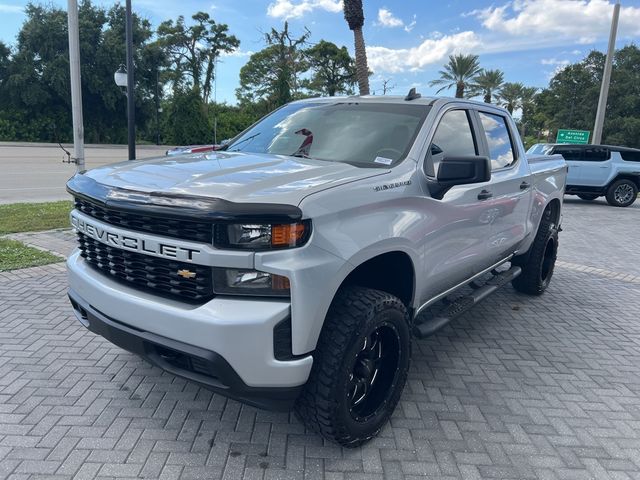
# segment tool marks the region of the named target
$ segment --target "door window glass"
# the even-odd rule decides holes
[[[628,150],[630,151],[622,150],[624,151],[620,151],[621,156],[623,160],[628,161],[640,162],[640,150],[634,151]]]
[[[489,148],[492,170],[495,170],[507,167],[514,163],[515,157],[510,135],[505,118],[502,116],[481,112],[479,114],[486,136]]]
[[[463,110],[453,110],[444,114],[438,126],[430,146],[430,161],[427,162],[427,174],[435,177],[440,163],[444,157],[471,156],[477,156],[477,151],[472,131],[467,112]]]
[[[607,161],[610,157],[610,153],[608,149],[600,147],[590,147],[584,149],[584,156],[583,161]]]
[[[584,157],[583,154],[583,149],[574,147],[569,147],[559,146],[554,149],[553,153],[562,155],[565,160],[582,161]]]

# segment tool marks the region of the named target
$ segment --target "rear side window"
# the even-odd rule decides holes
[[[590,147],[584,149],[583,157],[583,161],[607,161],[610,157],[610,153],[608,149],[600,147]]]
[[[431,176],[435,176],[438,170],[439,164],[444,157],[471,156],[477,155],[477,151],[468,115],[466,111],[462,110],[452,110],[444,114],[437,128],[430,147],[430,160],[426,165],[426,173]]]
[[[496,170],[510,166],[515,162],[515,156],[510,134],[504,117],[497,115],[483,112],[479,112],[480,119],[485,132],[489,148],[492,170]]]
[[[640,162],[640,151],[621,151],[619,152],[623,160],[627,161]]]

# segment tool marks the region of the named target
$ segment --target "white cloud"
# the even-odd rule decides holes
[[[412,18],[412,21],[404,26],[404,30],[408,33],[409,33],[412,31],[416,24],[416,20],[417,16],[415,13]]]
[[[342,0],[303,0],[299,1],[285,0],[276,0],[268,5],[267,14],[271,17],[284,19],[297,18],[301,17],[310,12],[317,9],[324,10],[332,13],[336,13],[342,11]]]
[[[516,36],[535,36],[543,40],[553,35],[560,39],[571,39],[580,43],[590,43],[608,36],[614,5],[607,0],[515,0],[501,6],[491,6],[487,8],[472,11],[467,14],[481,19],[483,27],[491,31]],[[640,36],[640,7],[623,7],[621,11],[619,32],[621,36]]]
[[[545,65],[564,66],[568,65],[571,63],[569,60],[563,59],[562,60],[555,58],[549,58],[547,59],[541,59],[541,64]]]
[[[379,8],[378,13],[377,21],[375,24],[380,26],[389,28],[402,27],[404,26],[404,22],[397,17],[395,17],[391,11],[385,8]]]
[[[230,52],[222,52],[219,57],[248,57],[254,54],[256,52],[249,50],[244,50],[240,48],[238,48]]]
[[[408,33],[412,31],[416,24],[416,14],[413,15],[411,22],[407,24],[401,19],[397,17],[388,9],[383,7],[378,10],[378,14],[377,19],[374,23],[375,26],[379,26],[385,28],[396,28],[401,27]]]
[[[426,39],[417,47],[398,49],[370,45],[367,49],[369,67],[375,72],[380,71],[394,73],[410,70],[415,71],[419,70],[430,64],[440,63],[450,54],[473,52],[480,44],[480,40],[474,32],[467,31],[445,36],[435,39]]]
[[[1,4],[0,2],[0,13],[21,13],[25,10],[23,6],[7,4]]]

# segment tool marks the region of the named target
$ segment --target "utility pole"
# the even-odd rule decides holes
[[[615,47],[618,24],[620,10],[621,6],[619,0],[617,0],[614,8],[609,39],[608,50],[605,62],[604,70],[597,110],[594,129],[592,144],[601,144],[602,138],[603,128],[606,112],[607,102],[611,76],[613,58],[615,53]]]
[[[77,0],[68,0],[68,27],[69,49],[72,114],[74,146],[74,160],[77,166],[77,171],[81,172],[85,170],[84,146],[84,139],[82,103],[79,40],[79,25]]]
[[[127,103],[128,125],[128,142],[129,160],[135,160],[136,156],[135,147],[135,97],[134,74],[133,51],[133,24],[132,17],[131,0],[126,0],[126,50],[127,72]]]

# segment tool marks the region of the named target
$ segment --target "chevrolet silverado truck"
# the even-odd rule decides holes
[[[603,145],[544,144],[535,144],[526,153],[531,154],[561,154],[569,166],[565,195],[576,195],[583,200],[592,201],[604,195],[609,205],[619,207],[628,207],[636,201],[640,187],[640,149]]]
[[[66,186],[76,202],[70,217],[80,246],[68,259],[69,296],[78,321],[91,331],[167,371],[203,385],[220,394],[264,409],[293,410],[308,428],[341,445],[356,447],[376,435],[394,411],[406,381],[413,337],[428,336],[508,282],[523,294],[540,295],[550,285],[556,259],[567,165],[560,156],[527,157],[513,120],[504,108],[460,99],[425,98],[412,91],[405,97],[335,97],[297,101],[279,108],[230,141],[222,151],[128,162],[102,167],[74,176]]]

